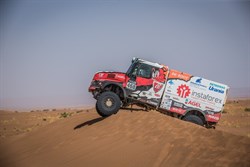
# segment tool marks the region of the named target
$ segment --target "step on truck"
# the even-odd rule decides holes
[[[174,117],[200,125],[208,128],[213,127],[217,124],[220,119],[223,108],[226,101],[227,95],[229,88],[227,85],[212,81],[204,78],[191,75],[190,74],[171,69],[167,66],[151,62],[137,58],[133,58],[132,63],[126,73],[118,72],[111,72],[105,71],[96,73],[93,78],[88,90],[91,92],[96,100],[96,110],[103,118],[117,113],[120,108],[125,108],[135,104],[147,110],[149,109],[153,109]]]

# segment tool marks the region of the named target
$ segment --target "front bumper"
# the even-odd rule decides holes
[[[91,92],[94,98],[97,99],[102,89],[102,82],[98,81],[92,81],[90,87],[89,85],[88,91]]]

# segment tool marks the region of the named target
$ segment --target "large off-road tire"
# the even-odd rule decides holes
[[[108,91],[109,92],[103,92],[98,98],[96,104],[96,109],[99,115],[103,117],[106,117],[111,115],[117,113],[120,108],[121,104],[120,97],[119,99],[118,95],[112,92]]]
[[[101,113],[97,105],[97,101],[96,103],[96,110],[99,115],[103,117],[107,117],[104,115],[103,115],[102,111]]]
[[[184,117],[183,120],[186,121],[191,122],[198,125],[203,126],[204,124],[201,118],[195,115],[188,115]]]

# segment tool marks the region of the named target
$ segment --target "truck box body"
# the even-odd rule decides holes
[[[226,85],[222,84],[199,77],[193,76],[189,74],[180,72],[175,70],[170,70],[167,80],[166,84],[166,88],[165,88],[160,106],[161,109],[169,110],[170,112],[174,112],[183,115],[187,112],[193,110],[197,110],[201,111],[206,114],[206,120],[210,122],[216,122],[220,119],[221,113],[226,100],[227,94],[229,87]]]

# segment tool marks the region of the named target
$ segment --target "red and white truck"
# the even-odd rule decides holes
[[[220,119],[223,108],[226,101],[227,95],[229,88],[227,85],[216,82],[168,68],[167,66],[151,62],[137,58],[133,58],[131,65],[126,73],[118,72],[109,72],[105,71],[96,73],[93,78],[89,90],[97,101],[96,104],[96,110],[101,116],[106,117],[118,112],[121,107],[124,108],[130,105],[136,104],[147,109],[154,109],[168,115],[206,127],[215,127],[216,124]]]

